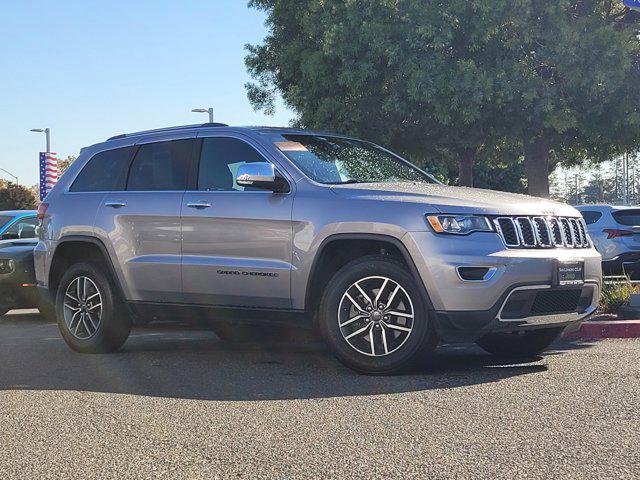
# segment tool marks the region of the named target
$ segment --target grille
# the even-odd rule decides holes
[[[530,217],[498,217],[494,219],[494,223],[506,246],[510,248],[556,248],[560,247],[575,248],[587,248],[591,246],[584,220],[580,218],[556,217]]]
[[[574,289],[570,290],[564,290],[542,291],[537,292],[531,308],[531,314],[536,315],[566,313],[573,312],[577,310],[582,292],[580,289]]]

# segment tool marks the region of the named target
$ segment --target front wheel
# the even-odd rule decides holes
[[[537,356],[549,347],[560,335],[564,329],[562,328],[548,328],[544,329],[516,332],[487,334],[476,342],[479,346],[489,353],[497,356],[509,358],[528,358]]]
[[[401,262],[387,255],[371,255],[353,261],[345,266],[330,280],[322,299],[319,312],[319,325],[323,338],[336,357],[348,367],[361,373],[382,375],[398,373],[417,363],[435,348],[436,336],[420,287]]]
[[[65,341],[73,350],[83,353],[106,353],[114,351],[120,348],[128,338],[131,328],[131,321],[115,294],[109,278],[105,276],[97,265],[90,263],[79,263],[71,266],[63,276],[58,289],[56,299],[56,313],[59,329]]]

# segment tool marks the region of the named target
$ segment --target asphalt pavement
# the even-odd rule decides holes
[[[502,362],[471,346],[441,348],[422,371],[398,377],[362,377],[337,364],[318,343],[298,341],[234,346],[220,342],[214,334],[172,323],[137,328],[120,353],[109,355],[82,355],[71,352],[62,341],[55,325],[45,323],[34,313],[0,316],[0,479],[91,478],[112,479],[317,478],[640,478],[640,340],[559,343],[547,356],[518,364]]]

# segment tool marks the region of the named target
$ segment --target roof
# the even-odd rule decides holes
[[[636,209],[640,208],[640,206],[628,205],[620,205],[598,204],[585,204],[581,205],[577,205],[575,208],[579,210],[586,210],[590,209],[601,210],[606,210],[608,209],[615,210]]]
[[[253,126],[241,126],[235,127],[220,123],[207,123],[203,124],[197,124],[168,127],[136,132],[121,134],[108,138],[107,141],[116,140],[126,138],[150,135],[155,135],[165,133],[173,133],[185,130],[211,129],[212,128],[226,130],[250,130],[257,133],[277,135],[288,134],[323,135],[340,135],[334,132],[322,131],[315,131],[304,129],[285,127]]]

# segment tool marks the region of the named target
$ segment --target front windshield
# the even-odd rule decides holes
[[[415,182],[438,183],[435,179],[409,163],[382,149],[366,142],[346,138],[325,136],[288,134],[282,136],[287,140],[282,142],[276,142],[276,146],[310,178],[317,182],[327,184],[366,183]]]

